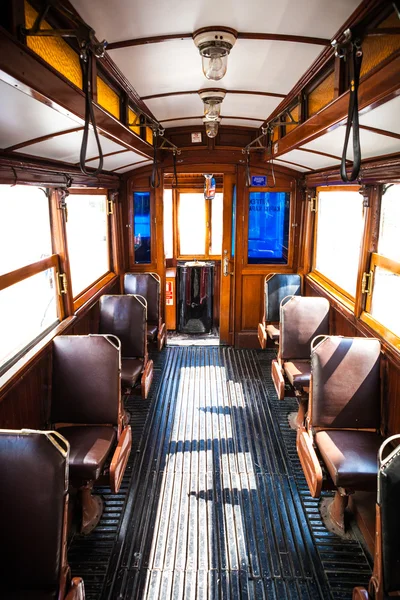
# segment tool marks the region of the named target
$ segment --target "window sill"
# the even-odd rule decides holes
[[[369,313],[363,311],[359,319],[364,323],[381,337],[395,348],[397,352],[400,352],[400,337],[396,335],[385,327],[379,322],[374,319]]]
[[[346,295],[331,282],[315,271],[308,274],[307,277],[312,281],[316,283],[325,290],[354,314],[355,304],[354,299],[351,299]]]
[[[18,381],[25,372],[30,364],[33,363],[40,353],[42,351],[48,346],[57,335],[61,335],[76,319],[75,315],[65,319],[60,323],[36,344],[13,365],[0,377],[0,402],[2,396],[7,392],[12,385]]]

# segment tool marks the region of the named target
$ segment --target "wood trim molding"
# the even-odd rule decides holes
[[[285,98],[285,94],[276,93],[270,92],[257,91],[245,90],[223,90],[227,94],[233,94],[256,95],[268,97]],[[147,100],[172,96],[189,95],[198,94],[200,90],[190,90],[188,91],[176,91],[164,93],[145,96],[142,97],[142,100]]]
[[[229,119],[242,120],[255,121],[259,123],[260,123],[264,122],[262,118],[255,118],[243,116],[235,116],[221,115],[220,119]],[[165,123],[173,121],[183,121],[191,119],[203,119],[203,115],[199,115],[195,116],[179,117],[175,118],[163,119],[160,120],[160,123]],[[223,123],[220,124],[223,125]]]
[[[272,33],[263,33],[237,32],[237,39],[247,39],[258,40],[275,41],[310,44],[326,46],[330,45],[330,39],[305,36],[291,35]],[[155,36],[140,38],[136,38],[109,43],[107,47],[107,51],[118,49],[143,45],[166,42],[173,40],[193,39],[193,33],[182,33],[180,34],[174,34]]]
[[[58,269],[58,258],[56,253],[48,257],[10,272],[0,275],[0,291],[5,289],[17,283],[46,270],[52,268]]]
[[[363,183],[389,183],[400,182],[400,155],[394,156],[376,158],[363,162],[361,166],[361,178]],[[306,183],[307,187],[312,188],[322,185],[334,185],[336,184],[343,185],[340,175],[340,169],[337,167],[332,169],[327,169],[313,173],[306,174]]]
[[[359,128],[362,129],[381,135],[394,138],[396,139],[400,139],[400,134],[386,130],[384,130],[373,127],[363,125],[359,125]]]
[[[278,160],[281,162],[292,165],[302,168],[307,169],[305,170],[313,171],[313,169],[307,166],[297,163],[290,161],[285,160],[278,157],[276,160]],[[270,158],[268,162],[272,161],[271,160]],[[275,161],[275,156],[274,159]]]

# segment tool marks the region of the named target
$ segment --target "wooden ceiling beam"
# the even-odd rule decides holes
[[[257,95],[267,97],[284,98],[287,96],[284,94],[271,92],[267,92],[246,90],[223,90],[227,94],[236,94],[253,95]],[[200,90],[191,90],[189,91],[176,91],[145,96],[141,98],[143,101],[158,98],[162,98],[171,96],[190,95],[198,94]]]
[[[84,129],[83,126],[78,127],[50,134],[49,134],[43,136],[30,139],[10,147],[4,149],[5,152],[10,152],[18,150],[35,144],[47,141],[56,137],[73,133],[81,131]]]
[[[238,32],[238,39],[246,39],[268,41],[274,41],[309,44],[325,46],[329,46],[330,40],[325,38],[280,34],[274,33]],[[180,34],[172,34],[130,39],[108,43],[107,48],[108,51],[118,49],[165,42],[176,40],[193,39],[193,33],[182,33]]]

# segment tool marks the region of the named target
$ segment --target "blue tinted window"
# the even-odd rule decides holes
[[[248,264],[259,264],[268,263],[277,264],[287,263],[288,255],[289,222],[290,194],[286,192],[250,192],[249,199],[248,244]]]
[[[235,248],[236,226],[236,186],[235,184],[233,191],[232,215],[232,230],[231,235],[232,243],[231,254],[233,258],[235,255]]]
[[[151,227],[150,204],[150,192],[134,192],[134,248],[135,264],[151,264]]]

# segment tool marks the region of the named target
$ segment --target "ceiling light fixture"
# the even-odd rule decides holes
[[[212,121],[208,120],[204,117],[203,122],[205,126],[206,135],[211,138],[215,138],[218,132],[218,128],[220,120],[220,118],[217,119]]]
[[[217,81],[223,78],[227,69],[227,58],[232,48],[236,41],[238,35],[236,31],[230,28],[212,27],[200,29],[194,32],[193,39],[196,46],[197,46],[202,57],[202,67],[204,75],[208,79]]]
[[[208,90],[203,90],[199,91],[200,98],[203,100],[204,106],[204,117],[209,121],[215,121],[220,117],[221,107],[222,102],[225,97],[226,93],[224,90],[210,89]]]

